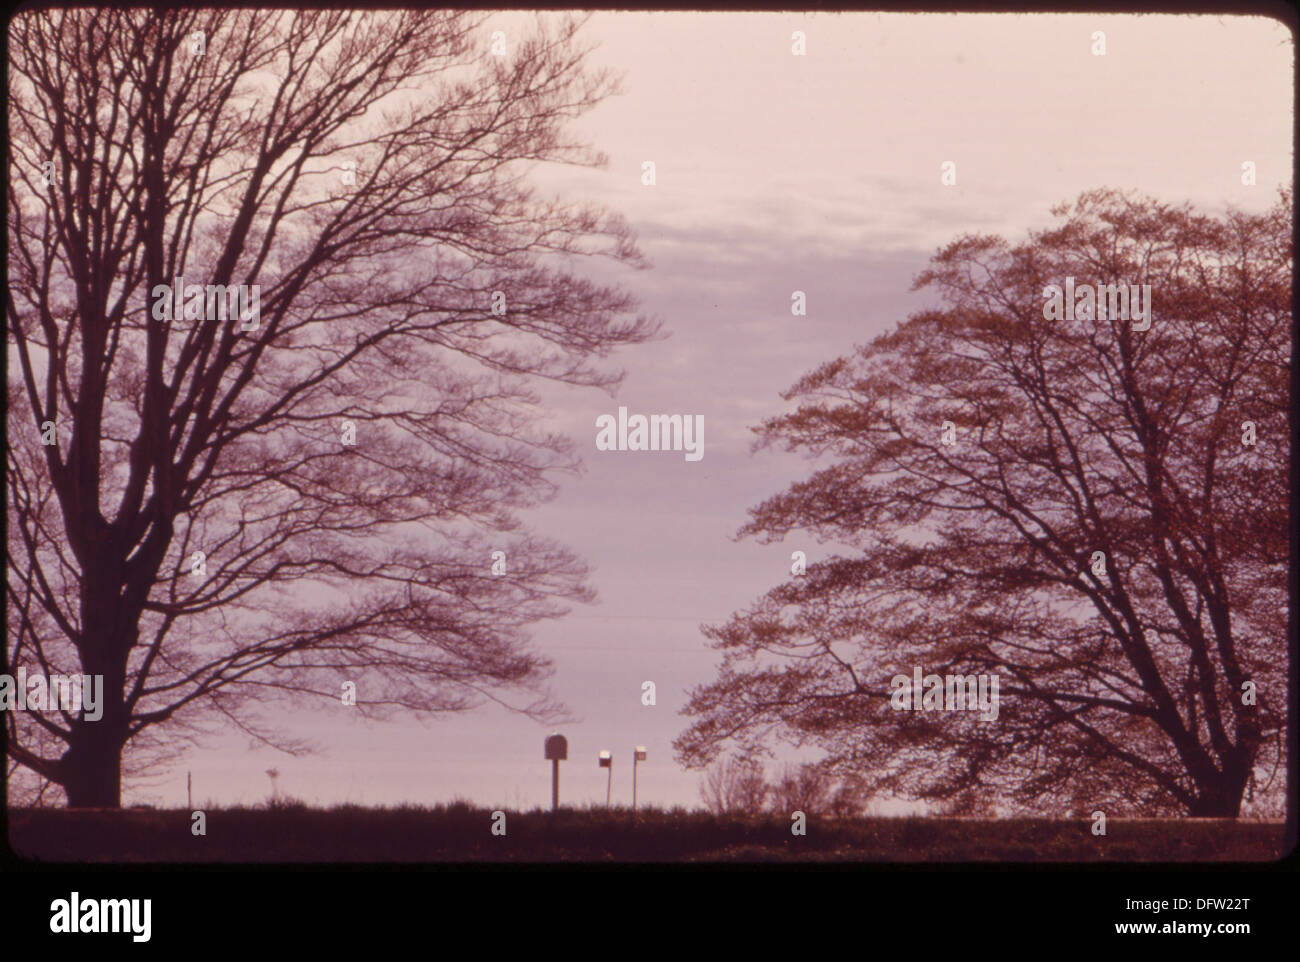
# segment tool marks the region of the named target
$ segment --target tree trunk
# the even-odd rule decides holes
[[[117,602],[120,589],[115,577],[102,574],[115,568],[105,562],[88,566],[96,576],[88,577],[83,587],[82,608],[83,624],[99,626],[91,638],[83,639],[81,650],[82,671],[89,676],[102,676],[102,692],[98,718],[88,719],[84,710],[72,726],[67,749],[61,759],[61,783],[66,791],[70,808],[121,808],[121,755],[126,742],[129,723],[124,702],[125,694],[127,655],[137,636],[138,613],[123,610]]]
[[[106,708],[104,717],[97,721],[80,721],[74,729],[70,744],[61,761],[63,772],[60,780],[66,792],[69,808],[121,808],[121,756],[123,741],[119,733],[107,725],[108,713]],[[106,685],[105,698],[109,698]]]
[[[1189,815],[1196,817],[1238,818],[1249,776],[1250,766],[1237,764],[1230,767],[1229,771],[1218,775],[1211,781],[1202,784],[1196,800],[1189,809]]]

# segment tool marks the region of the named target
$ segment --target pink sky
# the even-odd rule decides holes
[[[606,773],[595,764],[599,749],[614,751],[614,800],[630,802],[632,748],[647,745],[637,793],[643,803],[697,805],[700,776],[673,763],[671,741],[688,723],[679,713],[689,688],[712,679],[717,659],[697,629],[742,607],[788,575],[791,550],[807,550],[810,561],[832,549],[796,539],[768,547],[731,540],[749,508],[808,472],[808,465],[775,451],[749,455],[750,426],[784,408],[778,394],[813,366],[870,339],[928,302],[909,285],[936,247],[968,231],[1018,237],[1049,222],[1049,208],[1095,186],[1123,187],[1211,208],[1268,208],[1291,173],[1293,39],[1281,24],[1264,18],[1203,16],[598,13],[585,34],[600,45],[591,62],[623,72],[625,92],[585,116],[575,128],[611,158],[607,170],[538,170],[542,186],[607,204],[629,218],[654,269],[639,273],[602,267],[600,277],[627,283],[672,336],[614,358],[629,373],[616,399],[594,391],[548,390],[547,415],[584,450],[585,474],[562,479],[557,500],[524,517],[533,530],[566,543],[591,564],[598,603],[535,629],[536,646],[556,661],[553,689],[579,720],[562,727],[571,755],[562,768],[562,801],[604,802]],[[321,752],[301,759],[249,748],[236,736],[212,743],[160,779],[128,789],[126,803],[185,804],[185,770],[194,772],[196,802],[260,803],[269,793],[268,767],[280,770],[280,790],[315,803],[429,803],[461,796],[486,805],[549,805],[549,766],[541,756],[546,727],[493,707],[424,724],[410,718],[369,724],[341,707],[284,717],[284,730],[313,739]],[[703,414],[705,457],[596,451],[595,418],[622,405],[633,413]],[[513,13],[484,25],[513,37],[530,16]],[[808,316],[792,317],[788,305],[794,289],[807,292]],[[1241,163],[1256,163],[1258,186],[1241,186]],[[942,162],[957,164],[957,186],[940,185]],[[807,33],[807,55],[791,56],[793,30]],[[657,186],[640,185],[644,160],[657,164]],[[657,683],[657,705],[640,704],[644,680]],[[1107,55],[1092,55],[1093,32],[1105,32]]]

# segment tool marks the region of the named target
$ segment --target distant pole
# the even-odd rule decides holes
[[[552,812],[558,811],[559,776],[559,761],[567,759],[567,739],[563,736],[553,732],[544,742],[544,757],[552,762]]]
[[[187,772],[187,792],[188,806],[191,811],[193,810],[192,795],[192,772]]]
[[[607,809],[610,805],[612,785],[612,764],[613,758],[611,752],[603,750],[598,754],[598,766],[609,769],[609,774],[607,782]]]
[[[634,750],[633,773],[633,811],[636,811],[637,797],[637,763],[647,759],[647,752],[644,746],[638,745]]]

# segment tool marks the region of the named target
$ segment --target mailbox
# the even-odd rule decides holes
[[[550,760],[567,760],[567,739],[561,735],[555,734],[546,738],[544,743],[545,759]]]
[[[611,764],[612,760],[611,753],[608,751],[601,751],[598,757],[599,763],[599,767],[604,767],[609,768],[613,766]]]
[[[647,760],[647,749],[643,746],[636,746],[634,760],[637,761],[643,761]]]

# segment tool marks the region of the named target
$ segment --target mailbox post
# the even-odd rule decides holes
[[[607,782],[607,809],[610,803],[612,784],[612,756],[610,751],[599,751],[598,762],[600,767],[609,769],[609,774]]]
[[[558,807],[559,765],[560,760],[567,760],[567,739],[561,735],[554,733],[545,739],[544,748],[545,758],[552,762],[552,810],[556,811]]]
[[[647,760],[647,752],[645,746],[637,745],[634,751],[633,772],[633,800],[632,807],[634,812],[636,810],[637,798],[637,762]]]

